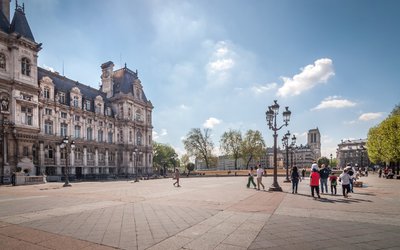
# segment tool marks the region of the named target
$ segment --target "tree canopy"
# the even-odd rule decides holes
[[[242,141],[242,136],[240,131],[236,130],[229,130],[228,132],[224,132],[222,136],[221,135],[220,146],[221,149],[226,155],[231,156],[234,158],[234,166],[236,170],[237,168],[237,160],[241,157]]]
[[[185,149],[188,153],[190,156],[194,156],[197,158],[202,159],[206,163],[206,167],[209,168],[211,163],[212,152],[214,147],[214,145],[211,139],[211,130],[209,129],[205,129],[204,128],[203,133],[200,128],[194,128],[189,131],[189,132],[183,142]]]
[[[178,156],[176,153],[174,148],[169,145],[155,142],[153,142],[153,165],[161,168],[165,166],[167,168],[171,168],[175,166],[179,161]]]
[[[248,130],[245,135],[242,142],[242,157],[246,163],[246,169],[248,168],[249,164],[252,159],[260,159],[263,154],[264,154],[265,150],[265,144],[264,140],[260,131],[256,130]]]
[[[400,107],[396,106],[389,117],[376,126],[371,128],[368,133],[367,148],[369,157],[372,162],[377,163],[383,162],[387,163],[394,162],[399,162],[400,160]]]

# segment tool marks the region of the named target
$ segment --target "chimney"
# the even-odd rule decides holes
[[[11,0],[0,0],[0,5],[1,11],[6,18],[7,18],[8,22],[10,22],[10,4]]]

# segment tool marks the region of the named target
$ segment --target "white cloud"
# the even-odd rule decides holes
[[[183,104],[182,103],[179,107],[180,107],[180,109],[184,110],[188,110],[191,108]]]
[[[207,119],[203,125],[206,128],[212,128],[216,125],[220,124],[222,121],[216,118],[212,117],[208,118],[210,119]]]
[[[277,83],[270,83],[268,84],[262,85],[258,85],[251,87],[251,90],[257,95],[262,94],[270,90],[276,89],[277,85]]]
[[[282,77],[284,83],[282,87],[278,89],[277,95],[282,97],[299,95],[303,92],[312,88],[321,83],[326,83],[330,77],[335,75],[333,67],[332,60],[328,58],[323,58],[315,61],[314,64],[308,65],[298,74],[293,76],[292,78],[288,77]]]
[[[43,63],[43,68],[47,70],[52,72],[56,72],[54,69],[54,68],[48,66],[44,64]]]
[[[378,119],[382,117],[383,115],[383,113],[382,112],[379,112],[375,113],[365,113],[359,116],[361,117],[357,118],[361,121],[368,121]]]
[[[231,74],[232,69],[235,67],[237,58],[238,57],[236,53],[233,49],[233,45],[227,41],[219,41],[212,45],[212,49],[211,54],[205,67],[207,78],[210,85],[216,86],[220,86],[225,84],[229,78]],[[210,46],[210,41],[207,41],[207,47]]]
[[[340,99],[340,97],[336,96],[331,96],[333,97],[328,97],[323,100],[319,105],[312,109],[313,110],[317,110],[331,108],[341,108],[352,107],[356,105],[356,103],[345,99]]]
[[[152,134],[153,140],[157,140],[164,136],[166,136],[168,134],[166,129],[161,129],[161,132],[159,133],[154,130],[153,129]]]
[[[161,133],[160,136],[166,136],[168,133],[166,129],[161,129]]]
[[[159,138],[158,133],[154,130],[153,129],[152,134],[153,140],[157,140]]]

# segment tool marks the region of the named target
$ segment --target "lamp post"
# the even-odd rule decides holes
[[[279,185],[277,181],[277,138],[278,136],[277,131],[281,129],[283,126],[287,126],[290,119],[291,111],[289,111],[288,107],[285,107],[285,111],[283,111],[283,118],[284,124],[279,127],[277,127],[276,118],[279,112],[279,105],[276,100],[274,100],[274,104],[268,107],[268,109],[266,112],[266,118],[268,125],[269,129],[273,131],[275,133],[273,134],[274,140],[274,177],[272,186],[269,189],[269,191],[282,191],[282,189]]]
[[[69,172],[68,159],[71,152],[75,147],[75,142],[72,140],[67,136],[66,135],[63,139],[61,145],[60,143],[60,148],[64,149],[65,150],[66,158],[66,165],[64,173],[65,175],[65,182],[63,186],[64,187],[70,187],[72,186],[69,181]]]
[[[139,155],[138,148],[136,148],[134,149],[135,157],[135,181],[133,182],[139,182],[138,175],[138,159]]]
[[[360,164],[361,170],[363,167],[363,155],[365,148],[362,144],[360,147]]]
[[[288,173],[289,163],[289,154],[288,156],[289,147],[288,142],[290,137],[290,133],[289,131],[283,136],[282,141],[283,145],[286,149],[286,178],[284,182],[290,182]]]
[[[330,153],[330,167],[332,170],[332,153]]]

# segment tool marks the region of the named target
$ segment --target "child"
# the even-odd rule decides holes
[[[318,172],[318,169],[314,168],[313,167],[310,177],[310,182],[312,197],[314,197],[314,189],[316,192],[319,199],[320,197],[319,190],[319,186],[320,176]]]
[[[177,187],[180,187],[179,181],[180,175],[180,173],[178,169],[176,167],[175,174],[176,182],[172,184],[175,186],[177,183]]]
[[[332,172],[330,177],[329,178],[329,179],[331,183],[331,193],[333,196],[333,189],[334,191],[335,196],[337,193],[337,188],[336,190],[337,182],[337,175],[336,177],[334,172]]]

